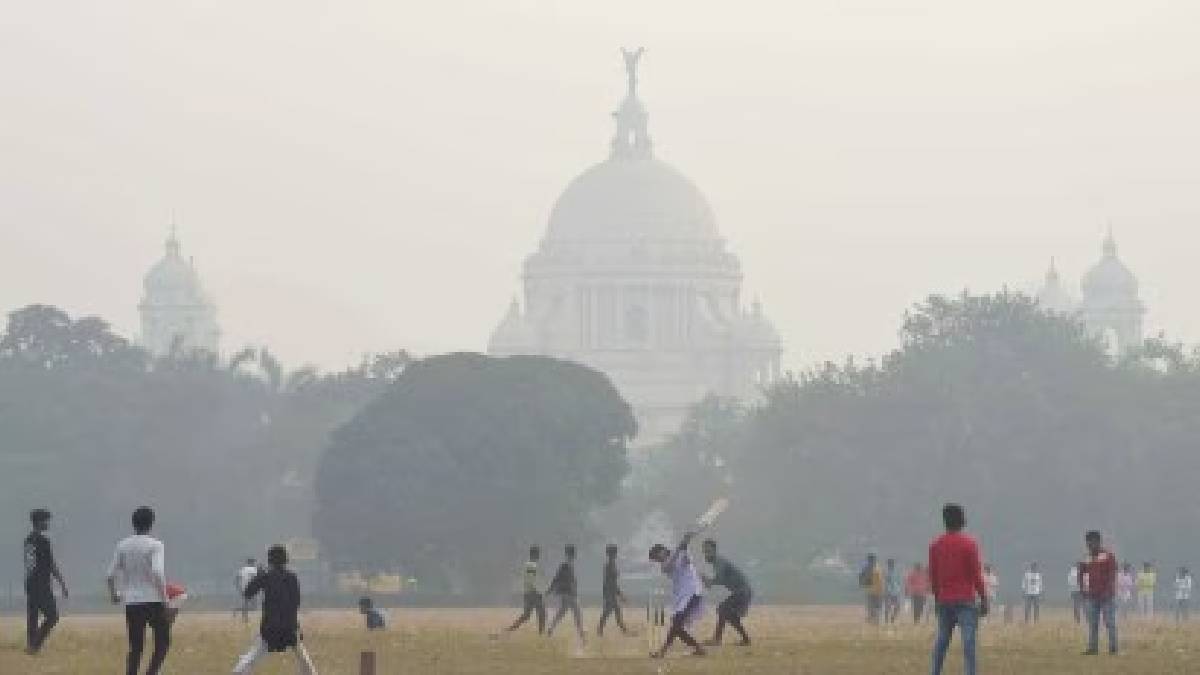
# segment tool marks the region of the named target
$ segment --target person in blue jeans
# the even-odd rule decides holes
[[[974,603],[949,603],[947,604],[938,604],[935,609],[938,625],[937,637],[935,641],[932,674],[940,675],[946,655],[952,640],[955,627],[959,628],[964,656],[964,675],[976,675],[976,638],[980,611]]]
[[[1088,644],[1084,655],[1097,655],[1099,646],[1099,624],[1102,617],[1107,628],[1109,653],[1115,656],[1118,652],[1118,632],[1116,620],[1116,603],[1115,599],[1117,568],[1115,556],[1103,546],[1101,533],[1093,530],[1086,533],[1085,540],[1088,551],[1088,559],[1080,564],[1080,577],[1088,579],[1085,595],[1087,600]]]
[[[938,622],[938,633],[934,645],[932,659],[932,675],[941,675],[945,658],[956,626],[960,629],[964,652],[964,675],[976,675],[976,636],[979,617],[989,612],[989,600],[982,573],[981,557],[976,540],[962,531],[966,522],[964,511],[959,504],[947,504],[943,509],[943,519],[946,531],[931,544],[929,551],[929,575],[935,602],[935,612]]]

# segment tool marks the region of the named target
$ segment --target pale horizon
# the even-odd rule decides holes
[[[605,157],[624,83],[619,47],[645,45],[640,84],[656,155],[689,176],[707,197],[745,273],[744,302],[759,298],[782,335],[787,368],[880,353],[894,346],[903,311],[929,294],[1038,288],[1052,256],[1070,288],[1100,256],[1103,233],[1112,224],[1123,260],[1138,277],[1147,309],[1146,334],[1200,343],[1200,316],[1191,310],[1200,204],[1200,47],[1191,36],[1200,8],[1172,2],[1020,2],[989,8],[932,0],[895,3],[822,1],[799,7],[754,2],[733,12],[726,3],[513,3],[506,9],[468,1],[418,5],[252,2],[236,15],[190,3],[144,4],[119,0],[100,7],[84,2],[15,6],[0,31],[5,124],[0,129],[0,311],[40,302],[109,320],[122,335],[136,337],[142,276],[159,259],[173,213],[185,256],[192,257],[218,309],[226,353],[247,344],[268,346],[289,366],[340,368],[367,352],[404,348],[420,353],[485,349],[488,337],[518,291],[522,262],[538,245],[554,200],[573,177]]]

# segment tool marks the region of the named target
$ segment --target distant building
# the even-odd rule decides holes
[[[217,323],[215,307],[205,293],[193,264],[183,259],[176,232],[173,228],[166,242],[164,257],[152,267],[144,278],[144,294],[139,309],[141,320],[141,343],[154,355],[166,355],[174,349],[182,352],[197,350],[218,352],[220,331]]]
[[[1077,302],[1062,283],[1053,262],[1042,287],[1038,293],[1038,300],[1042,306],[1053,311],[1075,315],[1097,335],[1104,337],[1114,352],[1121,352],[1141,344],[1143,337],[1143,320],[1146,309],[1139,296],[1139,284],[1137,278],[1119,258],[1115,238],[1110,230],[1104,241],[1102,258],[1086,272],[1081,282],[1082,298]]]
[[[625,52],[629,91],[615,114],[616,130],[608,158],[584,171],[568,185],[551,210],[547,231],[539,247],[524,263],[523,302],[515,299],[490,339],[489,352],[498,356],[524,354],[547,355],[583,363],[606,373],[636,411],[642,443],[659,439],[677,430],[689,406],[710,394],[750,399],[780,374],[781,344],[776,330],[757,301],[746,307],[741,296],[742,273],[738,259],[726,249],[711,208],[698,188],[674,167],[654,157],[647,127],[648,113],[636,94],[638,52]]]

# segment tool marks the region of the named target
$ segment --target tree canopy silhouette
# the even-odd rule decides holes
[[[590,511],[617,500],[627,468],[626,444],[636,431],[632,411],[603,374],[576,364],[542,357],[490,358],[472,353],[428,358],[408,366],[388,391],[335,433],[318,469],[315,530],[329,559],[337,565],[365,569],[403,569],[435,588],[465,592],[496,588],[531,542],[562,543],[585,537]]]

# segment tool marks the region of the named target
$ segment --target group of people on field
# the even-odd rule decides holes
[[[169,581],[166,571],[164,544],[152,535],[156,513],[144,505],[133,512],[131,520],[133,533],[117,543],[105,578],[111,602],[124,607],[128,647],[125,669],[126,675],[138,675],[143,658],[147,628],[152,636],[152,649],[145,674],[159,675],[170,651],[172,627],[181,605],[187,597],[184,587]],[[258,634],[248,650],[236,662],[232,673],[249,673],[263,657],[272,652],[292,652],[301,675],[316,675],[316,670],[302,640],[298,619],[301,598],[298,578],[289,568],[286,548],[276,545],[268,550],[266,568],[258,568],[251,559],[246,566],[254,570],[253,576],[243,567],[238,584],[247,603],[240,608],[247,620],[253,598],[262,595],[262,615]],[[44,508],[30,512],[31,531],[25,540],[23,549],[28,632],[26,653],[34,656],[42,650],[59,617],[52,586],[57,580],[64,600],[70,596],[67,585],[57,565],[47,532],[53,515]]]
[[[906,574],[902,575],[897,569],[895,559],[889,558],[881,570],[876,554],[868,554],[859,576],[859,584],[864,589],[866,598],[866,619],[869,624],[893,623],[897,621],[905,600],[910,604],[914,623],[919,623],[925,618],[930,586],[927,569],[920,563],[914,563]],[[1118,612],[1126,617],[1138,616],[1149,619],[1155,616],[1155,598],[1158,584],[1156,571],[1152,563],[1146,562],[1138,572],[1130,562],[1121,565],[1116,582]],[[1025,623],[1038,623],[1045,590],[1045,581],[1038,562],[1027,563],[1021,578],[1020,593]],[[1189,620],[1194,581],[1188,567],[1179,567],[1171,588],[1173,616],[1178,623]],[[1068,568],[1067,586],[1075,622],[1080,623],[1086,613],[1086,589],[1088,580],[1076,563]],[[993,566],[985,563],[982,574],[987,596],[993,608],[1004,611],[1006,622],[1012,618],[1007,607],[1001,604],[1001,581]]]
[[[929,549],[928,571],[938,625],[932,656],[931,675],[940,675],[954,630],[959,630],[964,652],[964,675],[976,675],[976,639],[979,620],[988,615],[992,608],[998,582],[992,570],[993,582],[990,589],[977,541],[964,532],[966,521],[964,509],[956,504],[947,504],[943,509],[944,533],[933,541]],[[1106,628],[1108,653],[1118,654],[1117,601],[1118,564],[1113,553],[1104,546],[1101,533],[1093,530],[1085,534],[1085,556],[1075,567],[1080,582],[1079,591],[1088,626],[1086,656],[1099,654],[1099,627],[1102,621]],[[1026,573],[1038,574],[1036,565],[1030,565]]]
[[[650,655],[661,659],[677,639],[689,646],[695,655],[705,655],[704,646],[717,646],[721,644],[726,626],[732,627],[740,636],[739,645],[748,646],[752,641],[742,621],[749,611],[753,595],[748,579],[740,569],[719,553],[715,539],[707,539],[702,544],[703,559],[713,570],[712,576],[700,574],[688,551],[696,533],[688,532],[674,549],[658,543],[649,550],[648,559],[670,579],[671,591],[664,608],[669,611],[669,626],[663,644]],[[532,546],[522,570],[523,604],[522,612],[506,630],[514,632],[536,615],[539,634],[551,635],[568,612],[572,614],[580,643],[587,641],[582,622],[575,568],[576,550],[572,544],[564,548],[564,558],[543,594],[539,574],[541,547]],[[602,576],[602,608],[596,634],[602,636],[610,616],[624,636],[630,634],[624,620],[622,608],[628,601],[621,588],[617,546],[609,544],[606,548]],[[702,646],[688,630],[703,615],[705,588],[725,587],[729,595],[716,606],[717,622],[713,638]],[[544,595],[558,596],[559,606],[547,628]]]

